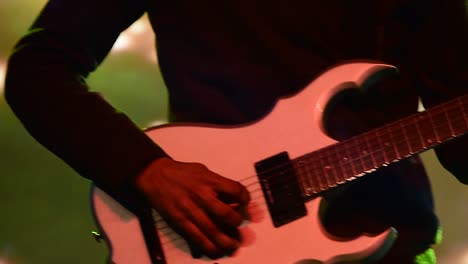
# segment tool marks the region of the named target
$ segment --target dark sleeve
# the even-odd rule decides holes
[[[414,55],[412,65],[417,73],[416,77],[418,89],[425,107],[428,108],[456,97],[466,94],[468,91],[468,42],[467,9],[463,0],[451,0],[449,1],[435,1],[438,3],[432,11],[431,18],[422,33],[414,43],[412,53]],[[463,183],[468,184],[468,138],[467,136],[451,141],[435,149],[437,156],[443,166]]]
[[[27,35],[20,40],[9,60],[6,81],[5,96],[10,106],[32,136],[47,148],[61,158],[81,175],[92,180],[102,188],[117,193],[125,192],[133,178],[154,159],[166,154],[155,144],[126,116],[109,105],[98,93],[90,92],[85,82],[85,77],[98,66],[108,53],[119,34],[141,16],[144,12],[143,1],[135,0],[50,0],[40,14]]]

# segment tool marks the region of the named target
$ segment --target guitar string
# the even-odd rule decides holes
[[[324,188],[321,187],[313,192],[317,193],[321,191],[325,188],[332,187],[329,183],[331,180],[326,178],[320,171],[322,171],[323,167],[312,162],[302,160],[303,164],[302,167],[306,167],[305,174],[312,174],[320,177],[318,179],[327,182],[327,184],[321,184]],[[368,158],[376,153],[386,150],[384,146],[383,146],[372,151],[369,151],[367,155],[363,156],[359,154],[352,156],[357,156],[354,158],[348,158],[346,164],[354,164],[358,163],[364,158]],[[408,141],[412,142],[417,141],[421,141],[419,137],[416,141],[414,137],[412,138],[404,138],[404,135],[398,133],[396,138],[394,134],[393,136],[394,145],[400,145],[407,144]],[[286,183],[288,179],[283,177],[277,177],[274,179],[270,179],[275,176],[268,176],[264,178],[270,180],[270,186],[282,185]],[[240,183],[251,181],[252,179],[256,180],[247,184],[244,186],[248,186],[260,184],[257,180],[258,175],[255,175],[239,180]],[[280,164],[271,168],[270,171],[277,170],[279,173],[287,171],[284,168],[290,165],[289,161],[288,163]],[[357,152],[356,151],[354,146],[349,147],[349,146],[345,144],[345,150],[349,153]],[[323,160],[328,159],[333,156],[334,157],[338,154],[334,154],[330,155],[330,154],[321,157],[317,160]],[[404,125],[407,127],[418,123],[416,120],[414,120]],[[394,153],[395,159],[401,159],[400,153]],[[376,138],[378,134],[374,133],[370,133],[370,138]],[[310,182],[308,182],[300,179],[299,183],[303,185],[305,181],[311,186]],[[465,124],[465,121],[461,117],[462,121],[457,121]],[[361,169],[360,172],[364,172],[367,170]],[[408,153],[411,153],[409,146],[408,148]],[[373,166],[368,169],[372,169],[376,166]],[[319,149],[316,153],[321,153]],[[307,167],[312,167],[312,169],[307,169]],[[261,191],[260,187],[259,189],[254,191]],[[389,162],[391,160],[387,160],[385,163]],[[309,180],[310,176],[305,178]],[[325,148],[321,150],[328,150]],[[351,152],[349,152],[350,147],[351,148]],[[350,176],[356,176],[355,174]],[[342,164],[342,162],[338,162]]]
[[[175,250],[178,246],[177,244],[174,244],[175,243],[178,241],[176,240],[181,240],[182,242],[178,244],[182,244],[184,240],[181,238],[177,239],[170,240],[170,243],[173,243],[173,245],[171,245],[175,247],[173,249]],[[259,190],[261,189],[256,189]],[[403,141],[405,141],[404,139]],[[407,139],[408,141],[408,138]]]
[[[405,136],[405,132],[396,134],[394,132],[392,138],[393,136],[394,145],[401,146],[404,144],[406,145],[408,142],[414,144],[415,140],[414,138],[410,138],[406,139]],[[361,160],[364,158],[368,158],[378,152],[382,151],[386,148],[382,146],[380,148],[373,150],[369,150],[368,154],[364,156],[358,153],[356,158],[350,160],[353,162]],[[420,124],[417,120],[408,119],[406,121],[410,120],[411,121],[406,123],[402,122],[403,127],[401,128],[406,128],[412,125]],[[366,134],[372,138],[375,139],[377,135],[376,135],[375,131],[380,130],[378,129],[373,130]],[[289,163],[283,164],[274,167],[270,170],[280,170],[289,164]],[[456,119],[451,123],[458,122],[467,127],[465,120],[462,119],[461,121]],[[332,155],[325,155],[321,160],[327,159],[333,156],[337,156],[334,152]],[[327,151],[327,146],[326,148],[318,150],[316,153],[319,153]],[[350,147],[352,152],[356,152],[355,148],[356,147],[352,146],[347,148],[349,151]],[[396,157],[397,159],[402,158],[399,152],[394,154],[398,154]],[[309,154],[298,158],[304,158],[309,156],[314,153]],[[410,145],[408,148],[408,153],[411,154]],[[346,143],[344,142],[339,142],[335,145],[344,145],[339,143]],[[435,126],[435,128],[442,126],[437,122],[438,125]],[[309,172],[316,172],[316,170],[308,171]],[[324,168],[323,167],[319,167],[319,170]],[[448,110],[452,110],[456,108],[452,107],[453,108]],[[416,141],[420,141],[419,137]],[[438,114],[436,112],[432,114]],[[445,137],[449,139],[449,136]],[[438,138],[437,141],[441,141]],[[376,166],[374,166],[369,169],[371,169]],[[254,175],[249,177],[255,177]],[[349,158],[347,162],[349,163]],[[346,144],[343,146],[347,146]],[[307,163],[310,164],[310,162]],[[360,137],[362,136],[357,136]],[[349,140],[350,141],[353,139]],[[319,163],[314,163],[317,164]],[[313,166],[316,167],[318,166]]]
[[[410,137],[408,135],[405,131],[395,134],[395,130],[390,136],[393,141],[393,145],[400,146],[411,144],[408,148],[407,154],[412,154],[411,146],[412,146],[418,141],[422,144],[424,142],[420,142],[420,138]],[[358,154],[352,159],[347,158],[347,164],[355,163],[367,158],[370,159],[377,153],[385,150],[385,145],[379,148],[368,152],[366,155]],[[370,137],[371,139],[375,139],[377,135],[375,132],[384,129],[384,127],[378,129],[369,131],[368,133],[364,133],[354,138],[337,143],[336,145],[341,145],[345,146],[345,151],[350,149],[347,145],[341,143],[345,143],[361,138]],[[287,171],[283,168],[289,167],[290,163],[296,161],[293,160],[286,163],[275,166],[266,171],[270,171],[277,170],[279,173]],[[304,159],[315,153],[321,154],[321,152],[326,152],[328,147],[332,147],[335,145],[331,145],[317,151],[298,158],[304,163]],[[407,119],[411,122],[402,123],[402,130],[410,126],[420,124],[417,120]],[[457,119],[452,122],[455,125],[468,127],[468,126],[462,116],[461,118]],[[396,160],[402,159],[405,155],[402,156],[396,149],[394,154]],[[318,160],[322,161],[333,156],[338,156],[334,153],[331,155],[325,155]],[[360,170],[360,173],[362,173],[375,168],[374,164],[367,169]],[[315,169],[306,171],[306,173],[316,172],[313,174],[321,175],[321,173],[317,173],[317,169]],[[241,184],[244,180],[248,180],[253,177],[258,177],[255,175],[240,180]],[[444,126],[438,123],[433,127],[437,129]],[[318,171],[323,170],[323,166],[312,166],[318,168]],[[394,160],[387,160],[383,164],[391,162]],[[354,146],[351,153],[356,152],[355,147]],[[441,113],[445,109],[438,109]],[[436,111],[432,114],[441,114]],[[275,176],[266,176],[267,179]],[[440,142],[440,140],[435,138],[436,142]],[[325,178],[326,182],[331,180]],[[432,145],[420,148],[423,149]],[[311,163],[307,161],[307,166]],[[278,177],[280,180],[285,178]],[[280,182],[280,184],[284,184],[284,182]],[[455,109],[453,106],[451,110]]]
[[[373,150],[363,155],[359,154],[351,161],[357,161],[362,160],[364,164],[366,160],[372,164],[369,168],[375,168],[374,164],[378,165],[387,163],[389,161],[402,158],[399,149],[395,149],[394,158],[392,159],[386,157],[389,153],[385,151],[385,144],[382,144],[378,132],[388,127],[380,128],[373,131],[370,131],[368,139],[364,143],[369,145],[369,149]],[[398,133],[393,132],[388,135],[390,139],[393,139],[393,145],[399,146],[400,149],[403,145],[407,145],[407,153],[411,154],[414,150],[415,146],[420,146],[420,149],[424,149],[428,147],[429,139],[423,137],[422,133],[407,133],[406,130],[413,126],[415,130],[421,131],[420,124],[417,119],[407,119],[411,122],[401,122],[399,123],[402,130]],[[461,115],[457,115],[457,117],[453,118],[450,124],[453,127],[466,129],[468,126],[466,116]],[[458,113],[459,107],[454,106],[443,109],[439,109],[431,113],[434,116],[441,113],[449,115],[454,109]],[[319,161],[328,160],[326,159],[337,160],[338,153],[332,153],[319,158]],[[356,147],[345,145],[345,153],[348,153],[348,156],[354,156],[349,151],[350,147],[354,153]],[[456,130],[451,130],[450,135],[445,135],[444,139],[461,133]],[[437,121],[433,127],[437,130],[444,126]],[[380,157],[380,162],[376,162],[376,155],[380,153],[384,157]],[[347,169],[348,173],[356,168],[348,168],[341,166],[341,169]],[[432,130],[432,134],[435,141],[439,142],[441,139],[437,139]],[[323,170],[323,166],[319,165],[315,166],[311,166]],[[344,164],[343,159],[339,159],[337,164]],[[372,147],[371,142],[374,142],[373,145],[377,144],[382,147]],[[365,137],[357,137],[354,141],[359,141],[360,138],[365,139]],[[352,164],[345,155],[347,164]],[[322,152],[318,151],[319,154],[328,151],[324,148]],[[352,138],[349,143],[355,143]],[[363,150],[367,151],[368,149],[364,147]],[[361,172],[366,170],[357,170]],[[311,170],[316,172],[316,169]],[[340,168],[339,166],[333,168]],[[362,166],[363,164],[357,164]]]
[[[401,134],[393,135],[394,144],[398,146],[399,145],[410,143],[408,147],[408,153],[412,152],[411,148],[415,145],[416,140],[423,150],[422,146],[427,145],[426,143],[421,142],[421,138],[417,137],[417,138],[409,136],[406,132],[407,139],[404,133]],[[376,148],[365,155],[358,154],[356,158],[352,159],[352,161],[356,161],[368,159],[374,157],[382,151],[381,155],[382,154],[386,153],[384,145],[380,148]],[[318,165],[314,166],[312,163],[312,170],[317,176],[321,176],[323,179],[323,174],[319,171],[323,169],[323,166]],[[462,126],[467,127],[465,120],[462,119],[464,118],[460,118],[451,123],[455,126],[461,127]],[[393,160],[387,158],[379,160],[382,162],[375,162],[375,160],[372,161],[371,164],[381,165]],[[322,156],[320,160],[330,159],[334,160],[337,155],[338,154],[332,153],[332,155],[326,155],[325,159]],[[404,129],[412,125],[418,126],[416,125],[418,124],[414,121],[410,123],[404,124]],[[395,151],[395,159],[399,159],[403,158],[398,151]],[[378,133],[372,133],[370,139],[373,140],[377,139]],[[339,160],[337,165],[343,165],[343,161]],[[348,168],[341,166],[341,167],[348,171],[352,171]],[[352,164],[348,158],[347,164]],[[371,166],[370,169],[374,168],[376,166]],[[319,169],[318,174],[316,168],[318,167]],[[441,125],[435,127],[437,128],[441,126]],[[360,171],[366,171],[365,169]],[[309,176],[308,179],[312,179]],[[456,132],[452,134],[457,134]],[[310,183],[307,184],[311,185]]]
[[[404,124],[404,122],[400,123],[403,132],[402,135],[398,134],[398,139],[393,138],[395,144],[414,142],[415,138],[410,139],[406,132],[404,131],[405,127],[409,127],[411,125],[417,125],[418,124],[417,120],[413,120],[407,119],[411,121]],[[454,126],[460,126],[460,124],[463,124],[462,127],[468,127],[466,117],[461,116],[461,121],[456,118],[459,121],[454,121],[452,122]],[[453,109],[458,110],[456,106],[448,109],[447,108],[443,109],[437,109],[433,111],[432,115],[437,114],[446,113]],[[279,170],[287,171],[283,168],[288,167],[289,170],[290,162],[275,166],[270,170],[276,170],[281,169]],[[262,206],[265,206],[264,196],[259,196],[257,197],[253,197],[252,200],[261,200]],[[257,177],[258,176],[254,175],[240,180],[240,182],[245,182]],[[251,194],[262,191],[260,187],[249,192],[252,193]],[[178,240],[184,240],[179,237],[169,241],[168,243],[173,243]],[[248,186],[258,185],[261,184],[257,181],[248,184]],[[369,134],[371,137],[375,137],[379,134],[373,133],[373,129]],[[356,161],[362,159],[362,157],[359,157],[352,160],[352,161]],[[408,145],[409,152],[411,152],[411,145]],[[326,155],[325,158],[330,158],[332,155]],[[379,151],[384,150],[384,147],[376,150]],[[417,136],[419,141],[421,141],[421,137]],[[436,124],[434,124],[434,128],[438,128]],[[437,143],[441,139],[436,139]],[[451,131],[452,137],[454,131]],[[306,161],[308,165],[311,162]],[[277,181],[276,184],[281,183]],[[337,154],[331,154],[335,156]],[[275,178],[281,178],[280,176]],[[162,227],[158,228],[161,230]],[[459,122],[459,124],[454,122]],[[422,144],[424,142],[419,142]],[[374,154],[376,151],[373,151]],[[440,110],[440,112],[436,111]],[[322,160],[324,159],[322,156]],[[162,219],[159,221],[163,221]]]
[[[257,205],[262,205],[260,206],[266,205],[266,202],[262,193],[257,191],[262,191],[259,188],[248,192],[251,193],[249,194],[256,193],[256,195],[251,197],[251,201],[250,203],[254,202],[256,206]],[[154,222],[157,223],[165,222],[165,221],[159,214],[154,218]],[[168,228],[170,228],[169,225]]]
[[[459,110],[460,106],[453,106],[453,101],[447,102],[449,103],[442,104],[434,108],[429,110],[430,111],[434,114],[438,114],[448,112],[451,110]],[[268,170],[264,171],[267,172],[276,171],[285,172],[284,168],[290,165],[289,161],[285,163],[273,167]],[[417,120],[413,118],[415,116],[409,116],[409,117],[402,119],[401,122],[403,122],[407,119],[408,120],[412,120],[407,124],[413,124],[419,122]],[[350,163],[354,162],[359,161],[366,157],[358,154],[358,156],[353,159],[347,161],[346,163]],[[401,140],[401,138],[397,138],[397,140],[394,139],[394,145],[401,145],[401,143],[407,143],[407,140]],[[368,134],[372,137],[376,137],[373,129],[356,137],[357,138],[361,138],[361,135]],[[240,180],[241,183],[249,180],[253,178],[257,178],[259,176],[255,175],[251,175],[253,176],[250,176]],[[457,99],[462,102],[460,104],[467,103],[467,98],[468,96],[464,96],[460,98]],[[378,151],[381,151],[385,149],[385,147],[382,147],[372,152],[369,153],[372,154]],[[319,154],[321,150],[326,150],[326,149],[331,146],[326,146],[325,148],[315,151]],[[330,158],[330,155],[326,155],[320,160],[322,160]],[[343,142],[338,142],[338,144],[353,140],[353,138],[350,138],[350,139]],[[461,121],[465,126],[466,128],[466,120]],[[448,111],[445,107],[448,105],[450,107]],[[309,155],[305,155],[302,157],[298,157],[301,158],[305,158]],[[388,125],[379,129],[379,128],[375,130],[376,131],[388,126]],[[319,170],[323,170],[323,168],[319,166]],[[266,176],[267,179],[273,176]],[[349,148],[346,149],[346,145],[343,146],[345,146],[345,150],[348,150]],[[317,172],[316,170],[312,170],[312,172]],[[355,152],[354,148],[353,148],[352,152]],[[251,184],[257,184],[257,182],[255,182]],[[414,142],[413,140],[409,140],[409,141]],[[401,157],[396,157],[399,158],[403,158]],[[396,135],[399,136],[401,135]],[[366,155],[369,156],[371,155]]]
[[[154,220],[158,230],[162,236],[160,244],[165,247],[177,247],[176,245],[177,243],[181,245],[186,244],[185,240],[170,227],[164,220],[160,215],[156,215]],[[249,214],[254,215],[260,211],[260,214],[266,210],[266,204],[263,199],[257,199],[262,201],[259,203],[255,203],[255,206],[250,206]]]
[[[257,189],[250,190],[249,192],[251,196],[251,202],[257,202],[256,205],[266,205],[266,202],[262,193],[258,191],[261,191],[261,189],[259,188],[255,188]],[[159,223],[159,221],[165,222],[159,214],[155,217],[154,221],[155,223]],[[254,194],[256,195],[251,195]]]
[[[367,158],[371,158],[371,154],[375,154],[377,152],[385,150],[384,146],[381,147],[369,153],[368,155],[364,156],[357,154],[355,158],[350,160],[349,158],[348,158],[346,163],[349,164],[356,163],[356,161],[360,161],[363,159]],[[454,106],[451,104],[448,106],[452,107],[448,110],[442,105],[433,109],[432,113],[434,114],[438,114],[448,112],[451,110],[459,110],[460,106]],[[280,173],[286,171],[282,168],[284,168],[290,165],[290,161],[286,163],[275,166],[265,171],[268,172],[275,171],[279,171]],[[397,134],[398,138],[397,137],[395,141],[395,135],[393,135],[393,141],[394,141],[393,145],[401,146],[402,144],[400,143],[407,143],[407,140],[403,139],[402,139],[400,134]],[[413,117],[415,116],[409,116],[409,117],[402,119],[402,125],[406,119],[406,121],[410,120],[410,122],[406,122],[406,126],[414,124],[416,124],[419,122]],[[369,131],[356,137],[357,138],[361,138],[361,136],[362,135],[366,134],[370,134],[370,136],[375,138],[376,136],[374,132],[377,131],[381,130],[386,127],[388,126],[388,125],[386,126]],[[239,182],[243,183],[242,182],[250,180],[252,178],[256,178],[257,176],[258,175],[253,175],[246,178],[240,180]],[[310,171],[306,171],[306,173],[315,172],[315,174],[317,174],[317,170],[323,170],[323,167],[319,166],[318,167],[318,168],[314,170]],[[330,155],[326,155],[319,160],[324,160],[330,158]],[[396,153],[395,157],[397,160],[402,158],[401,156],[400,158],[400,153]],[[343,145],[345,146],[345,151],[349,151],[349,147],[347,147],[347,145]],[[461,122],[467,126],[465,121],[462,116],[462,120]],[[354,154],[355,150],[354,146],[350,154]],[[414,142],[414,138],[410,139],[410,138],[407,139],[411,142]],[[365,170],[359,170],[360,173],[367,171]],[[268,179],[273,176],[267,176],[264,178]],[[331,146],[328,146],[323,149],[321,149],[326,151],[326,149]],[[372,169],[376,167],[375,166],[372,166],[368,169]],[[384,163],[392,162],[391,161],[393,160],[389,160]],[[321,153],[320,150],[317,150],[317,153]],[[392,137],[392,133],[390,133],[389,137]],[[306,154],[303,158],[307,158]],[[327,182],[331,180],[325,179]],[[349,141],[353,140],[353,138],[352,137]],[[343,143],[345,142],[340,142],[337,144]],[[282,185],[285,182],[281,182]],[[466,99],[466,95],[465,97],[463,99]],[[346,180],[342,178],[341,180]],[[310,162],[307,164],[310,165]],[[258,183],[254,183],[252,184],[256,184]],[[436,124],[435,127],[437,128]],[[354,168],[351,169],[355,170]],[[411,153],[411,151],[408,152]],[[332,154],[335,155],[337,154]],[[354,176],[356,175],[351,175]],[[306,178],[309,179],[311,178]]]

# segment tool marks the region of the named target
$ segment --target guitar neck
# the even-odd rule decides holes
[[[304,197],[311,197],[336,186],[363,176],[385,166],[437,146],[449,140],[465,134],[468,130],[468,117],[466,113],[468,106],[468,94],[425,111],[417,113],[405,118],[332,145],[297,158],[293,162]]]

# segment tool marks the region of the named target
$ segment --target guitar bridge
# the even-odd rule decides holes
[[[260,181],[264,196],[266,200],[273,223],[274,227],[279,227],[293,221],[306,215],[307,213],[302,195],[294,169],[291,163],[287,152],[282,152],[278,154],[258,162],[255,164],[255,168]]]

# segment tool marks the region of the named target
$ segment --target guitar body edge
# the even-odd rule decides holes
[[[361,260],[365,262],[380,258],[390,247],[396,236],[395,230],[390,229],[376,236],[362,236],[350,241],[335,240],[322,228],[318,214],[320,197],[306,203],[307,215],[288,224],[275,228],[272,223],[253,165],[257,162],[285,151],[293,159],[337,142],[325,135],[322,120],[327,103],[338,91],[351,87],[358,87],[378,71],[394,68],[388,65],[367,63],[354,63],[338,66],[323,74],[297,95],[281,100],[268,116],[252,124],[234,127],[219,127],[199,125],[166,125],[147,131],[148,136],[160,145],[170,156],[179,161],[200,162],[216,173],[250,186],[251,197],[256,197],[249,205],[248,210],[251,220],[240,228],[243,244],[233,256],[214,261],[206,258],[193,259],[184,240],[171,230],[155,211],[154,217],[167,263],[191,263],[195,264],[208,263],[231,264],[258,263],[284,264],[327,263],[337,263]],[[92,201],[96,219],[100,225],[111,250],[111,260],[118,264],[135,263],[143,264],[151,262],[137,218],[98,188],[94,188]]]

